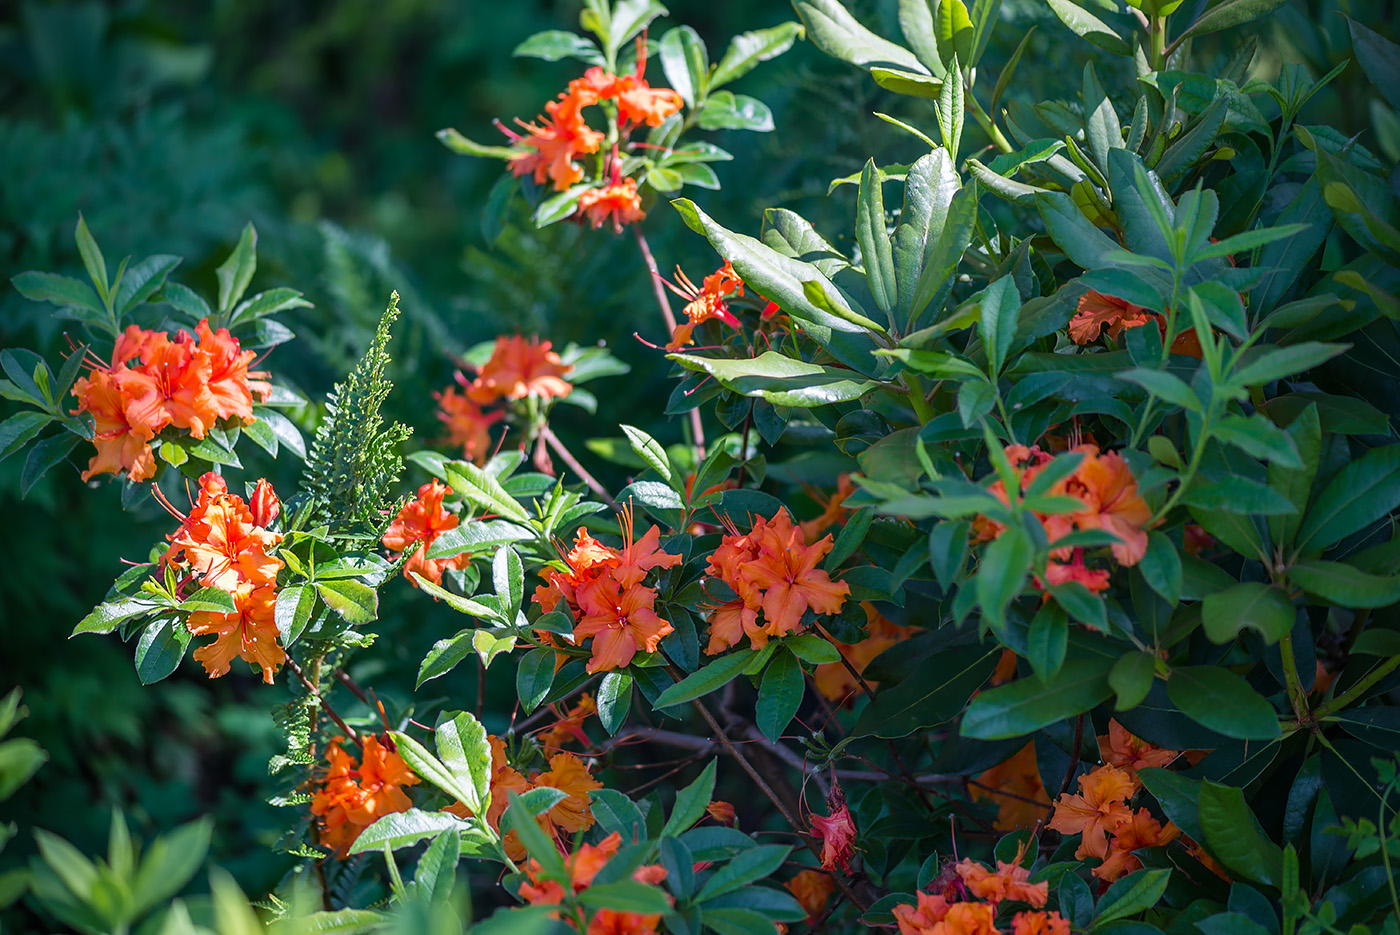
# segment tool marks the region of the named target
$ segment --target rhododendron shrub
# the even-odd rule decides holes
[[[998,80],[981,61],[1000,8],[994,0],[899,3],[906,48],[871,32],[835,0],[796,0],[801,21],[741,35],[715,64],[694,29],[655,30],[656,2],[587,0],[581,36],[552,30],[524,41],[519,54],[580,62],[579,74],[495,148],[443,131],[454,150],[506,160],[506,181],[537,201],[532,221],[633,231],[657,305],[643,350],[677,379],[663,413],[599,432],[582,458],[552,428],[566,411],[581,426],[597,400],[583,384],[625,372],[605,348],[555,347],[548,335],[507,334],[467,350],[435,402],[442,435],[402,456],[410,430],[383,419],[395,296],[366,355],[329,398],[296,490],[233,480],[237,434],[289,437],[264,411],[280,396],[237,328],[287,297],[239,303],[252,263],[221,267],[218,310],[172,283],[126,294],[94,264],[92,296],[25,273],[25,294],[69,303],[93,340],[58,370],[8,351],[6,393],[36,408],[5,423],[15,450],[53,421],[66,430],[31,446],[37,472],[88,439],[75,466],[84,480],[119,472],[128,498],[152,493],[172,514],[171,530],[76,630],[134,638],[143,679],[168,676],[190,645],[209,677],[256,673],[289,746],[270,766],[286,783],[283,850],[298,856],[318,902],[368,928],[444,903],[459,862],[503,910],[489,925],[590,933],[845,931],[874,926],[908,935],[1099,932],[1394,932],[1400,605],[1400,446],[1387,413],[1354,390],[1395,319],[1400,201],[1387,168],[1358,142],[1294,120],[1326,78],[1254,64],[1252,44],[1200,74],[1190,44],[1267,11],[1271,3],[1136,3],[1111,23],[1067,0],[1052,11],[1138,82],[1108,89],[1090,64],[1074,102],[1032,103],[1015,86],[1018,51]],[[713,217],[692,200],[655,196],[717,181],[706,165],[729,154],[686,136],[692,129],[770,128],[766,108],[723,87],[803,37],[928,109],[908,165],[875,158],[831,189],[853,213],[849,231],[822,231],[783,207],[754,219]],[[416,694],[384,695],[353,677],[405,652],[375,643],[383,589],[461,614],[416,665]],[[665,281],[643,230],[681,222],[699,235]],[[510,711],[456,696],[443,676],[466,669],[515,693]],[[1353,21],[1361,66],[1377,81],[1394,49]],[[353,906],[356,880],[380,867],[387,908]],[[136,323],[159,302],[191,321],[179,332]],[[179,492],[170,466],[199,481]]]

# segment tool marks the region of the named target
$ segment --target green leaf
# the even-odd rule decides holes
[[[1329,344],[1314,342],[1302,342],[1282,347],[1270,347],[1254,355],[1246,354],[1241,358],[1249,361],[1231,376],[1232,382],[1245,387],[1257,386],[1305,372],[1346,351],[1350,345]]]
[[[1154,907],[1165,891],[1171,876],[1171,869],[1143,869],[1117,880],[1099,900],[1095,922],[1095,927],[1116,919],[1124,918]]]
[[[1108,631],[1106,606],[1103,600],[1078,582],[1067,582],[1059,585],[1051,585],[1049,591],[1051,595],[1069,614],[1071,618],[1101,632]]]
[[[190,632],[182,620],[174,616],[161,616],[147,626],[139,638],[135,653],[136,671],[142,684],[152,684],[165,678],[174,672],[183,658],[191,640]]]
[[[779,845],[761,845],[745,851],[736,856],[714,874],[705,884],[697,895],[695,901],[700,903],[739,889],[771,874],[777,870],[791,851],[790,847]]]
[[[1376,521],[1400,504],[1400,444],[1370,450],[1357,459],[1348,462],[1327,484],[1317,496],[1305,515],[1296,538],[1299,552],[1324,548]]]
[[[523,566],[519,556],[511,546],[505,545],[499,548],[493,557],[492,568],[493,583],[496,595],[502,604],[505,618],[512,622],[521,608],[524,597],[524,575]]]
[[[870,72],[877,85],[886,90],[899,94],[928,99],[936,99],[940,97],[945,83],[940,78],[893,69],[878,67],[871,67]],[[881,173],[885,179],[889,177]]]
[[[984,549],[976,575],[976,591],[978,603],[984,616],[997,628],[1004,621],[1007,605],[1019,595],[1030,573],[1034,549],[1028,537],[1020,527],[1012,526]]]
[[[624,722],[630,709],[632,698],[633,677],[625,668],[607,672],[603,678],[597,693],[597,710],[600,723],[611,737]]]
[[[490,780],[492,764],[492,752],[485,728],[469,713],[460,711],[456,716],[439,724],[434,732],[438,758],[456,780],[473,791],[474,797],[461,800],[475,814],[483,814],[490,804]]]
[[[1132,54],[1132,49],[1122,37],[1101,20],[1070,0],[1048,0],[1049,6],[1062,23],[1077,35],[1091,43],[1114,54],[1128,56]]]
[[[350,854],[382,851],[386,847],[392,850],[412,846],[428,838],[437,837],[445,833],[466,831],[474,827],[472,823],[441,811],[424,811],[417,808],[411,808],[406,811],[383,816],[361,832],[351,847]]]
[[[114,307],[119,317],[127,314],[146,301],[165,284],[166,277],[181,261],[180,257],[169,255],[154,255],[125,270],[114,301]]]
[[[1261,17],[1282,5],[1287,0],[1220,0],[1212,4],[1173,41],[1173,47],[1191,38],[1232,27]]]
[[[1348,17],[1348,22],[1353,50],[1359,65],[1375,87],[1394,109],[1400,110],[1400,46],[1378,34],[1355,19]]]
[[[446,468],[446,479],[454,491],[478,509],[521,523],[528,523],[529,516],[525,509],[507,493],[495,476],[469,462],[450,462]]]
[[[482,144],[468,138],[455,129],[449,127],[437,131],[435,136],[447,148],[455,153],[480,158],[508,159],[516,152],[509,147]],[[582,37],[574,37],[586,42]],[[578,200],[575,193],[574,204]]]
[[[752,358],[710,358],[692,354],[668,354],[670,358],[688,369],[709,373],[728,389],[746,396],[766,399],[774,405],[807,408],[859,399],[878,385],[875,381],[860,379],[853,371],[807,363],[770,350]]]
[[[675,476],[666,451],[652,436],[641,430],[629,425],[618,425],[627,438],[634,452],[668,483],[674,483]]]
[[[1386,607],[1400,600],[1400,577],[1371,575],[1348,564],[1340,562],[1309,561],[1296,564],[1288,570],[1289,580],[1305,591],[1337,606],[1354,609]]]
[[[979,334],[989,359],[990,375],[994,378],[1001,373],[1008,354],[1015,340],[1019,321],[1021,299],[1012,276],[1007,275],[993,282],[982,294],[981,307],[981,328]]]
[[[766,666],[760,686],[756,705],[755,720],[758,727],[769,740],[776,743],[797,712],[805,693],[805,683],[800,664],[792,653],[779,650]]]
[[[1100,82],[1091,60],[1084,66],[1083,89],[1083,98],[1085,114],[1085,136],[1096,165],[1105,172],[1108,168],[1110,150],[1124,148],[1121,126],[1116,112]]]
[[[935,32],[938,54],[942,62],[947,63],[948,73],[955,74],[959,73],[958,62],[970,67],[975,63],[971,61],[974,39],[974,28],[963,0],[940,0],[936,11]],[[955,147],[950,149],[951,154],[956,155]],[[961,81],[948,83],[961,85]]]
[[[37,435],[54,418],[44,412],[22,411],[0,422],[0,462],[17,451]]]
[[[1130,652],[1120,657],[1114,664],[1108,675],[1108,682],[1116,697],[1115,710],[1120,711],[1130,710],[1143,702],[1152,688],[1156,662],[1156,656],[1149,652]]]
[[[125,621],[150,612],[162,605],[140,598],[121,598],[97,605],[92,611],[79,622],[69,637],[83,633],[108,633],[114,631]]]
[[[1037,679],[1022,679],[986,690],[973,699],[961,724],[960,735],[982,740],[998,740],[1023,736],[1050,724],[1082,714],[1107,699],[1113,692],[1108,683],[1108,675],[1114,660],[1099,657],[1067,661],[1056,678],[1046,684]]]
[[[622,880],[615,882],[590,886],[577,895],[579,903],[590,908],[605,908],[621,912],[656,915],[670,913],[671,903],[665,891],[658,887],[633,880]]]
[[[911,52],[874,34],[859,23],[838,0],[796,0],[794,6],[803,23],[812,42],[826,54],[866,69],[877,65],[892,66],[918,73],[927,73],[927,69]]]
[[[105,260],[97,243],[80,212],[75,232],[75,239],[86,270],[93,281],[102,300],[108,306],[112,305]]]
[[[772,59],[786,52],[804,32],[802,25],[795,22],[786,22],[777,26],[746,32],[734,37],[710,77],[710,88],[717,88],[741,77],[755,67],[758,63]]]
[[[736,678],[752,660],[756,653],[750,649],[737,651],[716,659],[664,691],[654,702],[654,708],[659,709],[693,700],[716,690]]]
[[[1272,645],[1291,632],[1296,614],[1293,603],[1282,589],[1259,582],[1245,582],[1222,591],[1206,595],[1202,603],[1202,623],[1205,634],[1213,642],[1220,644],[1233,642],[1245,627],[1253,628],[1263,636],[1266,643]]]
[[[517,46],[512,52],[512,56],[538,58],[547,61],[556,61],[566,58],[574,58],[591,65],[604,66],[605,61],[595,42],[573,32],[558,30],[547,30],[532,35]]]
[[[547,648],[532,649],[522,657],[518,667],[516,680],[517,694],[523,709],[528,714],[533,712],[548,694],[552,686],[555,673],[555,652]]]
[[[688,108],[693,108],[697,100],[704,98],[708,89],[709,63],[705,43],[691,26],[678,26],[666,31],[658,44],[658,56],[667,79],[673,89],[678,92]]]
[[[1181,558],[1174,543],[1161,531],[1153,531],[1148,534],[1148,548],[1139,564],[1139,569],[1149,586],[1170,604],[1175,605],[1180,599],[1183,576]]]
[[[1155,397],[1176,407],[1199,413],[1202,409],[1201,404],[1195,393],[1179,378],[1165,371],[1134,368],[1117,374],[1119,378],[1142,386]]]
[[[476,617],[504,623],[505,619],[497,609],[448,591],[416,572],[412,572],[413,578],[418,584],[420,588],[432,596],[442,600],[455,610],[461,613]]]
[[[668,837],[680,835],[702,818],[713,796],[716,776],[716,761],[711,759],[697,779],[677,793],[675,804],[668,819],[661,832],[660,837]]]
[[[256,269],[256,249],[257,235],[251,221],[245,228],[234,250],[226,261],[216,269],[219,287],[218,310],[222,313],[228,313],[241,298],[251,281]]]
[[[697,124],[701,129],[712,130],[740,129],[761,132],[771,132],[775,127],[771,110],[763,102],[745,95],[736,95],[726,89],[710,94],[698,112]]]
[[[309,622],[316,603],[317,592],[312,586],[298,584],[284,587],[277,591],[274,615],[282,645],[288,647],[295,643],[305,629]]]
[[[471,646],[480,659],[484,668],[488,668],[492,661],[501,653],[507,653],[514,649],[517,639],[516,632],[512,628],[492,629],[483,628],[471,632]]]
[[[1198,842],[1202,840],[1203,834],[1200,825],[1198,804],[1201,781],[1188,778],[1176,772],[1163,768],[1145,768],[1138,771],[1138,776],[1144,786],[1157,800],[1167,818],[1179,827],[1188,836]]]
[[[1202,784],[1198,804],[1205,845],[1225,868],[1256,882],[1276,887],[1281,877],[1282,851],[1280,847],[1263,834],[1240,789],[1207,781]]]
[[[1066,657],[1069,625],[1066,613],[1058,603],[1052,601],[1043,603],[1031,622],[1027,636],[1026,657],[1038,678],[1044,683],[1050,682],[1058,675]]]
[[[782,640],[782,645],[798,658],[815,665],[835,663],[840,661],[841,655],[838,649],[825,639],[810,633],[787,637]]]
[[[1212,434],[1221,441],[1235,446],[1255,457],[1293,469],[1300,469],[1303,465],[1296,445],[1290,435],[1259,413],[1249,417],[1227,415],[1212,426]]]
[[[213,818],[206,817],[185,824],[166,834],[159,835],[147,847],[131,883],[133,914],[138,916],[171,898],[185,886],[203,863],[208,852],[213,828]]]
[[[410,769],[418,776],[470,807],[471,802],[481,803],[470,775],[459,778],[415,739],[401,731],[392,731],[391,734],[396,744],[398,752]],[[473,813],[479,813],[478,809],[473,809]]]
[[[190,612],[208,612],[233,615],[239,612],[238,608],[231,593],[220,588],[206,587],[197,591],[179,605],[180,610]]]
[[[935,112],[943,142],[943,146],[953,161],[957,162],[965,116],[964,91],[963,82],[950,80],[944,82],[940,92]],[[962,9],[963,5],[961,0],[949,0],[940,6],[940,22],[942,11]],[[950,73],[959,73],[959,56],[953,55],[949,61]]]
[[[101,300],[90,285],[79,280],[54,274],[41,272],[23,272],[13,277],[12,281],[16,288],[24,297],[33,301],[50,303],[63,308],[83,308],[95,313],[90,320],[104,323],[107,319],[106,311]]]
[[[1243,678],[1224,668],[1216,666],[1188,666],[1173,669],[1167,681],[1168,698],[1184,713],[1193,720],[1220,734],[1242,740],[1273,740],[1281,735],[1278,716],[1272,705],[1252,688]]]
[[[886,227],[882,188],[873,159],[869,158],[861,174],[857,199],[856,235],[865,268],[867,283],[878,306],[889,315],[898,304],[897,285],[890,239]]]
[[[79,440],[78,436],[66,432],[45,438],[31,446],[22,471],[20,480],[21,496],[25,496],[44,475],[57,464],[65,460]]]
[[[343,619],[351,625],[362,625],[377,620],[378,604],[377,593],[375,589],[359,581],[348,579],[336,579],[316,582],[316,590],[324,602]]]

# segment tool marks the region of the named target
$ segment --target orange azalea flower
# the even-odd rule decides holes
[[[209,328],[208,319],[204,319],[195,327],[199,340],[198,352],[208,357],[210,364],[209,388],[215,412],[220,419],[237,419],[246,424],[254,420],[252,409],[255,393],[264,398],[271,392],[271,385],[264,380],[252,378],[265,377],[266,373],[249,373],[248,366],[256,357],[256,351],[241,351],[241,343],[224,328],[213,331]]]
[[[640,63],[638,74],[619,78],[617,96],[620,119],[636,124],[645,124],[650,127],[658,127],[670,116],[681,111],[683,100],[678,92],[671,89],[651,88],[640,73],[642,65]]]
[[[1134,566],[1145,554],[1147,546],[1146,526],[1151,520],[1152,512],[1138,491],[1137,481],[1121,455],[1114,452],[1100,454],[1096,445],[1081,445],[1073,450],[1086,455],[1074,476],[1076,494],[1085,500],[1087,510],[1072,515],[1079,529],[1101,529],[1114,535],[1122,541],[1112,546],[1114,557],[1121,565]]]
[[[990,904],[974,902],[958,902],[949,906],[942,920],[930,928],[922,931],[930,935],[1000,935],[1000,930],[994,926],[994,908]]]
[[[1134,780],[1127,772],[1115,766],[1105,765],[1079,777],[1080,795],[1064,794],[1057,801],[1048,827],[1065,835],[1082,834],[1083,838],[1076,852],[1077,860],[1092,856],[1103,858],[1107,853],[1107,833],[1114,830],[1121,824],[1131,820],[1131,812],[1126,803],[1136,790]]]
[[[1191,839],[1183,836],[1182,841],[1188,853],[1214,874],[1221,879],[1230,882],[1231,878],[1221,865],[1199,844]]]
[[[468,397],[481,405],[502,399],[514,400],[532,396],[545,398],[567,396],[572,390],[572,385],[562,378],[571,370],[552,349],[552,343],[533,336],[528,342],[521,336],[499,336],[491,357],[467,390]]]
[[[849,863],[853,855],[856,831],[852,817],[840,787],[833,784],[827,803],[829,816],[811,815],[811,834],[822,841],[821,865],[824,870],[832,870],[838,867],[849,873]]]
[[[465,568],[471,560],[470,554],[464,553],[448,558],[429,558],[428,553],[434,542],[445,532],[458,526],[461,518],[444,509],[442,503],[450,488],[435,479],[419,488],[415,499],[404,506],[390,525],[382,538],[383,545],[391,551],[401,553],[412,552],[403,569],[403,575],[418,588],[418,582],[410,574],[415,572],[436,584],[440,584],[444,570]]]
[[[596,702],[591,695],[584,693],[579,698],[577,703],[562,717],[551,726],[536,735],[537,740],[545,749],[557,749],[571,741],[576,741],[586,748],[592,743],[582,729],[583,722],[589,717],[597,713]]]
[[[375,736],[369,735],[363,740],[362,763],[358,764],[339,747],[345,738],[335,738],[327,748],[327,758],[330,765],[321,786],[313,795],[310,811],[319,818],[318,842],[335,850],[337,858],[346,859],[350,847],[363,830],[385,815],[409,810],[412,803],[401,787],[416,784],[420,781],[396,752],[381,744]]]
[[[900,935],[934,935],[936,929],[941,934],[943,930],[938,928],[948,915],[951,905],[942,895],[931,895],[920,890],[916,895],[917,904],[904,904],[894,907],[893,914],[898,925]]]
[[[993,827],[1001,831],[1033,828],[1045,819],[1051,807],[1051,801],[1041,779],[1033,743],[1029,743],[1011,758],[976,777],[976,783],[970,787],[971,799],[989,799],[999,804],[999,810]]]
[[[200,494],[188,516],[175,515],[182,519],[182,526],[166,538],[171,544],[162,559],[162,564],[188,565],[203,585],[231,592],[245,584],[257,587],[272,585],[283,563],[267,553],[283,539],[259,524],[249,506],[239,496],[228,493],[226,482],[222,476],[209,471],[200,478]],[[259,483],[255,497],[260,513],[269,523],[281,507],[264,479]]]
[[[576,894],[588,888],[599,873],[618,852],[621,845],[621,834],[614,832],[596,845],[584,844],[565,858],[565,866],[571,891]],[[660,921],[661,915],[647,915],[602,909],[595,914],[587,930],[587,935],[652,935]],[[528,880],[519,887],[520,897],[531,905],[560,905],[565,891],[558,882],[541,879],[542,867],[531,857],[525,868]],[[660,865],[646,865],[633,870],[632,877],[637,882],[655,886],[665,881],[668,872]],[[577,927],[571,918],[568,924]]]
[[[639,651],[656,652],[661,639],[675,630],[670,623],[660,618],[654,611],[657,590],[639,584],[624,588],[613,578],[603,578],[595,587],[580,595],[580,605],[585,614],[573,629],[576,640],[593,637],[592,656],[587,665],[589,674],[625,667]]]
[[[1070,320],[1068,328],[1071,339],[1077,344],[1084,345],[1097,339],[1104,328],[1115,341],[1124,330],[1144,325],[1156,319],[1155,315],[1143,307],[1132,304],[1124,299],[1103,294],[1091,289],[1080,298],[1075,316]]]
[[[810,869],[801,871],[785,884],[808,915],[807,924],[812,924],[816,918],[820,916],[835,889],[835,883],[828,874]]]
[[[216,678],[229,672],[232,659],[236,656],[259,666],[265,683],[271,684],[277,668],[288,658],[278,643],[278,630],[275,619],[275,589],[270,586],[255,587],[247,583],[238,585],[231,591],[238,612],[232,614],[202,611],[191,613],[187,621],[188,631],[197,636],[216,634],[215,642],[194,649],[193,657],[204,665],[209,677]]]
[[[589,792],[603,787],[601,783],[593,778],[581,760],[569,753],[559,753],[549,759],[550,770],[532,777],[534,787],[551,787],[567,793],[568,797],[550,809],[545,815],[555,826],[569,835],[592,827],[595,820],[590,807]]]
[[[1028,447],[1019,444],[1006,446],[1004,452],[1010,464],[1019,474],[1021,491],[1026,488],[1040,471],[1053,460],[1053,456],[1035,446]],[[979,514],[973,521],[973,542],[985,542],[996,538],[1005,530],[1001,524]],[[1005,505],[1010,506],[1010,500],[1003,481],[998,479],[989,486],[988,491]],[[1069,528],[1057,529],[1053,531],[1047,530],[1052,538],[1058,538],[1068,532]],[[1056,493],[1062,492],[1057,484]]]
[[[1048,882],[1029,883],[1030,871],[1019,864],[1029,842],[1023,842],[1013,862],[998,861],[996,872],[971,859],[963,859],[955,865],[956,871],[974,896],[986,900],[994,906],[1004,900],[1023,902],[1037,908],[1043,907],[1048,897]]]
[[[594,229],[598,229],[606,222],[611,222],[615,232],[620,233],[624,225],[641,221],[646,217],[642,208],[635,178],[627,177],[603,187],[586,189],[579,197],[576,217],[589,223]]]
[[[515,176],[531,175],[537,184],[543,184],[547,178],[553,181],[555,191],[564,191],[583,179],[583,171],[574,161],[578,155],[597,153],[605,135],[588,126],[581,113],[583,107],[596,103],[597,95],[584,87],[575,88],[572,83],[569,91],[560,95],[560,100],[545,104],[549,117],[539,117],[539,125],[516,120],[527,133],[522,137],[502,127],[518,150],[510,159],[510,169]]]
[[[492,451],[491,427],[504,418],[505,412],[485,413],[479,404],[453,387],[433,394],[438,403],[437,417],[447,426],[449,444],[462,447],[463,458],[479,465],[485,463]],[[459,372],[457,378],[465,384],[465,380]]]
[[[1107,854],[1100,865],[1091,871],[1095,876],[1107,882],[1113,882],[1123,875],[1142,866],[1141,861],[1132,852],[1142,848],[1165,846],[1180,835],[1179,829],[1169,822],[1164,828],[1146,809],[1138,809],[1125,821],[1120,822],[1113,828],[1114,834]]]
[[[1042,590],[1071,582],[1078,583],[1094,593],[1100,593],[1108,589],[1110,582],[1110,572],[1104,569],[1090,569],[1084,564],[1083,549],[1075,547],[1070,561],[1061,561],[1052,556],[1048,562],[1044,579],[1034,576],[1035,585]]]
[[[96,368],[85,378],[78,378],[71,391],[80,401],[74,413],[90,412],[94,419],[94,442],[97,452],[81,476],[85,482],[95,475],[105,473],[126,473],[132,482],[139,483],[149,479],[156,473],[156,463],[153,451],[148,443],[154,433],[147,427],[133,426],[126,417],[124,397],[117,379],[111,372]]]
[[[743,297],[745,285],[733,270],[730,260],[725,260],[724,265],[721,269],[705,277],[701,288],[697,288],[677,266],[676,275],[679,286],[661,280],[671,291],[688,301],[683,310],[686,320],[676,327],[671,341],[666,348],[669,352],[694,343],[691,336],[694,328],[705,321],[717,319],[734,328],[740,328],[740,322],[728,311],[726,297]]]
[[[180,333],[176,341],[170,341],[164,332],[152,334],[142,345],[140,365],[134,368],[123,367],[113,372],[126,399],[125,409],[128,422],[152,434],[169,425],[188,430],[193,437],[202,439],[218,419],[216,402],[209,385],[213,374],[213,365],[207,354],[197,354],[194,342],[187,333]]]
[[[870,602],[861,602],[861,607],[865,611],[869,636],[855,644],[836,643],[842,654],[857,672],[862,673],[873,659],[899,642],[915,634],[916,629],[896,626],[880,614]],[[842,662],[819,664],[814,671],[813,682],[818,691],[829,700],[835,702],[852,700],[858,690],[858,682]],[[867,682],[874,689],[879,683]]]
[[[1013,926],[1012,935],[1071,935],[1071,928],[1069,922],[1057,912],[1041,912],[1025,911],[1017,914],[1012,921]]]
[[[1106,763],[1123,769],[1137,782],[1136,771],[1145,768],[1164,768],[1181,755],[1179,751],[1156,747],[1132,734],[1114,719],[1110,719],[1109,734],[1099,736],[1098,741],[1101,757]]]
[[[815,518],[803,522],[799,525],[806,540],[813,539],[831,527],[843,521],[849,511],[844,506],[844,502],[856,489],[849,473],[842,473],[838,478],[836,491],[825,500],[823,514]]]

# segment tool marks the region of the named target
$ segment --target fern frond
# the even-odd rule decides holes
[[[380,409],[393,386],[385,375],[390,358],[387,349],[391,327],[399,314],[397,292],[393,292],[368,351],[344,381],[336,385],[327,400],[327,417],[318,430],[307,462],[302,487],[311,495],[313,523],[329,525],[334,537],[345,540],[378,539],[387,526],[394,487],[404,464],[396,449],[412,432],[400,423],[385,424]]]

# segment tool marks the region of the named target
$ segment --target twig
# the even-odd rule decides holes
[[[609,494],[605,488],[584,468],[562,443],[546,424],[539,429],[539,435],[548,445],[584,482],[609,508],[616,512],[620,512],[621,507]]]
[[[310,694],[316,699],[317,706],[326,713],[346,735],[350,740],[358,745],[363,746],[358,735],[325,700],[316,684],[309,680],[299,665],[289,656],[286,661],[289,668],[307,689]]]
[[[1081,760],[1084,725],[1084,715],[1080,714],[1076,719],[1073,740],[1073,748],[1071,752],[1071,760],[1058,793],[1055,797],[1057,799],[1068,791]]]
[[[668,338],[674,334],[677,324],[664,289],[658,266],[640,226],[633,224],[632,228],[644,261],[650,274],[654,295],[666,325]],[[693,442],[703,459],[705,449],[705,438],[702,420],[698,408],[692,408],[688,413],[692,430]]]

